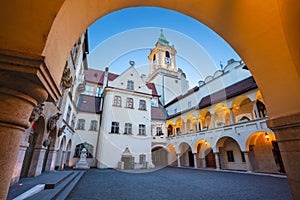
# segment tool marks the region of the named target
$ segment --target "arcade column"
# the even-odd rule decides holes
[[[0,49],[0,137],[1,141],[0,150],[0,199],[6,199],[13,171],[15,166],[21,139],[24,132],[29,126],[29,120],[32,110],[37,104],[45,101],[46,100],[56,100],[60,94],[60,92],[44,62],[44,58],[40,56],[24,54],[22,53]]]
[[[284,166],[288,179],[291,191],[294,199],[300,199],[300,170],[299,172],[300,164],[300,113],[296,113],[287,116],[283,116],[276,118],[271,118],[267,121],[268,127],[272,129],[275,133],[276,137],[279,147]]]

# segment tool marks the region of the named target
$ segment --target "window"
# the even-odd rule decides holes
[[[119,133],[119,122],[112,122],[111,131],[111,133]]]
[[[156,98],[152,98],[151,101],[151,106],[157,107],[158,105],[158,99]]]
[[[97,97],[100,97],[102,92],[103,88],[99,87],[97,87],[96,94]]]
[[[95,131],[97,130],[97,122],[98,124],[97,120],[93,120],[91,121],[90,130]]]
[[[234,156],[233,151],[227,151],[227,158],[228,162],[234,162]]]
[[[166,50],[165,55],[167,58],[170,58],[170,53],[167,51]]]
[[[115,96],[114,99],[113,105],[116,106],[121,107],[121,97],[119,96]]]
[[[160,127],[156,127],[156,136],[160,136],[163,135],[162,130],[162,128]]]
[[[129,108],[133,108],[133,99],[131,98],[127,98],[126,103],[126,107]]]
[[[140,110],[146,110],[146,101],[144,100],[140,100],[139,107]]]
[[[132,134],[132,124],[130,123],[125,123],[125,127],[124,134]]]
[[[77,125],[77,129],[80,130],[84,130],[85,126],[85,120],[83,119],[79,119]]]
[[[86,85],[85,88],[85,90],[83,94],[89,95],[93,96],[94,94],[94,86]]]
[[[139,135],[146,135],[146,126],[143,124],[139,124]]]
[[[127,89],[134,90],[134,82],[132,81],[128,81],[127,84]]]
[[[154,54],[153,59],[154,62],[156,59],[156,54]]]
[[[93,158],[93,146],[85,142],[86,143],[83,143],[76,145],[74,156],[75,157],[76,157],[80,158],[80,154],[83,148],[85,148],[87,151],[87,158]]]

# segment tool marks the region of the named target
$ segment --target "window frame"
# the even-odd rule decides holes
[[[92,131],[97,131],[97,129],[98,125],[97,127],[98,121],[96,120],[91,120],[90,129]]]
[[[139,110],[143,110],[146,111],[147,109],[146,105],[146,101],[144,100],[139,100]]]
[[[234,156],[234,152],[231,150],[227,150],[226,153],[227,157],[227,161],[230,162],[235,162]]]
[[[132,124],[130,123],[125,123],[124,132],[125,135],[132,135]]]
[[[142,135],[145,136],[146,134],[146,125],[144,124],[139,124],[139,131],[138,135]]]
[[[115,95],[114,97],[113,106],[120,107],[121,107],[122,103],[122,99],[121,96]]]
[[[117,122],[113,121],[111,124],[111,129],[110,133],[117,134],[121,133],[119,132],[120,128],[119,126],[119,122]]]
[[[127,89],[132,90],[134,90],[134,81],[130,80],[128,80],[127,83]]]
[[[129,96],[126,100],[126,108],[130,108],[133,109],[134,107],[134,102],[133,98],[129,98]],[[132,100],[131,102],[129,101]]]
[[[77,124],[77,125],[76,129],[79,130],[85,130],[85,119],[78,119]]]

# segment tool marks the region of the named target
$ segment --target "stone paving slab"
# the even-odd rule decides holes
[[[135,171],[119,171],[111,169],[104,170],[98,169],[89,169],[66,199],[71,200],[88,199],[115,200],[113,199],[123,200],[133,200],[137,199],[141,200],[154,199],[171,199],[182,200],[180,199],[197,200],[205,199],[212,200],[234,200],[238,199],[247,200],[259,199],[266,200],[288,200],[292,199],[287,179],[286,178],[269,176],[259,176],[254,174],[240,173],[230,173],[219,171],[199,170],[179,168],[168,168],[162,169],[150,172],[138,170],[136,174]]]

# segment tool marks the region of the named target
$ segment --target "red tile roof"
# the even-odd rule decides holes
[[[253,77],[249,77],[228,87],[227,87],[224,89],[214,93],[206,96],[202,98],[198,105],[199,109],[204,108],[213,104],[218,103],[226,99],[229,99],[236,96],[240,95],[253,89],[257,89],[257,85]]]
[[[166,113],[162,107],[151,107],[151,119],[161,120],[165,120],[166,118]]]
[[[104,71],[100,70],[92,69],[86,69],[88,70],[84,70],[85,80],[88,82],[90,82],[99,84],[103,84],[104,76]],[[108,80],[111,81],[112,81],[120,75],[118,75],[113,73],[109,73],[108,76]]]
[[[148,88],[152,90],[152,95],[160,96],[158,94],[154,83],[147,82],[146,85]]]
[[[79,97],[78,103],[77,107],[78,111],[87,112],[96,113],[100,113],[100,103],[101,99],[100,97],[96,97],[82,94]]]

